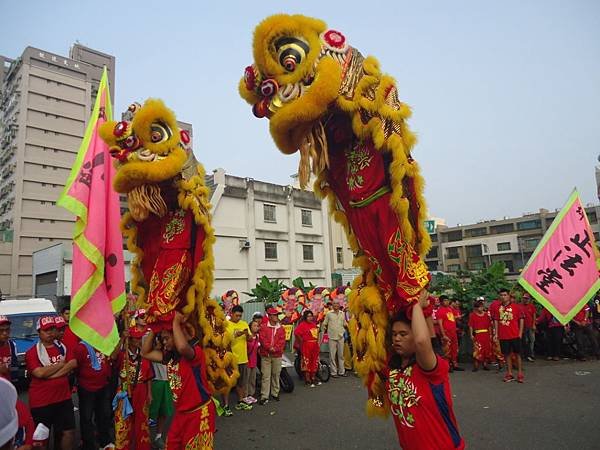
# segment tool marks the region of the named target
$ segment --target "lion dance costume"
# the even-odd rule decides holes
[[[332,215],[344,228],[355,255],[354,265],[362,269],[362,275],[355,279],[350,297],[350,307],[354,317],[350,325],[356,356],[356,366],[369,390],[368,413],[387,415],[385,384],[379,375],[386,364],[386,331],[390,315],[409,307],[429,281],[429,274],[421,258],[430,249],[430,238],[423,225],[426,216],[422,178],[411,152],[416,140],[404,121],[410,116],[410,108],[399,100],[394,80],[380,71],[378,62],[372,57],[365,58],[359,51],[350,46],[342,33],[330,29],[320,20],[298,15],[275,15],[266,19],[255,28],[253,47],[254,64],[247,67],[239,85],[240,95],[252,105],[255,116],[269,118],[272,138],[285,155],[300,151],[299,179],[302,187],[306,186],[312,173],[317,177],[313,187],[317,194],[328,199]]]
[[[233,387],[239,374],[230,349],[231,339],[225,331],[225,316],[217,302],[209,297],[212,288],[214,263],[213,254],[214,234],[210,222],[209,190],[205,184],[205,172],[203,166],[196,161],[192,152],[190,136],[185,130],[179,130],[174,114],[159,99],[149,99],[143,105],[132,103],[120,122],[107,122],[99,130],[101,137],[109,146],[111,154],[115,159],[116,172],[114,190],[127,195],[129,210],[122,218],[122,230],[127,239],[127,248],[136,256],[131,266],[132,275],[131,286],[138,299],[138,307],[147,309],[147,323],[156,332],[169,327],[176,311],[181,311],[193,326],[205,353],[208,387],[213,392],[226,393]]]

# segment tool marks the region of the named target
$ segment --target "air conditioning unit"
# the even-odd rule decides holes
[[[249,249],[251,246],[250,241],[246,240],[240,240],[239,242],[240,250]]]

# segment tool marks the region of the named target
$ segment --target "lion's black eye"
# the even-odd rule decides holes
[[[274,44],[278,57],[279,62],[286,71],[293,72],[296,68],[306,57],[310,49],[309,45],[301,39],[293,37],[283,37],[276,40]]]
[[[151,134],[150,136],[152,143],[158,143],[163,142],[169,139],[172,135],[170,128],[164,124],[160,123],[153,123],[151,126]]]

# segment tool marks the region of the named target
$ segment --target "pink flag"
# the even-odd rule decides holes
[[[598,250],[591,227],[577,191],[574,190],[567,203],[555,219],[522,272],[519,283],[563,324],[567,324],[600,288],[600,280],[599,276],[600,260]]]
[[[107,79],[107,72],[105,67],[101,80],[93,111],[87,126],[85,135],[65,188],[57,203],[77,216],[73,236],[73,259],[70,326],[75,334],[103,353],[109,355],[117,345],[119,338],[113,314],[120,312],[125,303],[125,287],[122,239],[119,225],[120,221],[119,195],[112,189],[112,182],[115,172],[107,146],[99,136],[98,129],[101,124],[113,118]]]

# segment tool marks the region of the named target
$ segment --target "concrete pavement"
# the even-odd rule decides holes
[[[530,449],[572,449],[583,450],[600,448],[600,361],[578,362],[571,361],[549,362],[539,360],[534,363],[526,363],[526,380],[524,384],[501,382],[502,376],[494,371],[473,373],[469,370],[451,374],[455,410],[461,432],[469,448],[492,450],[525,448]],[[356,377],[334,379],[314,389],[305,388],[294,374],[297,389],[291,394],[282,394],[280,403],[271,402],[248,412],[234,411],[234,417],[217,419],[216,449],[222,449],[394,449],[399,448],[392,420],[368,419],[364,413],[365,391]]]

